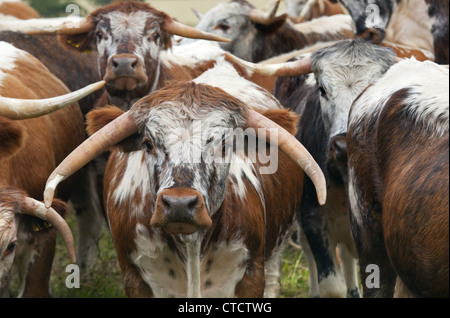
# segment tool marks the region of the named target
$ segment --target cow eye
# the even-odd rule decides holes
[[[228,24],[224,23],[218,23],[220,24],[216,25],[215,29],[219,29],[223,31],[224,32],[228,31],[230,28],[230,26]]]
[[[323,86],[319,86],[319,90],[321,94],[322,97],[326,97],[327,95],[327,94]]]
[[[151,153],[154,148],[153,144],[150,140],[150,139],[145,138],[147,139],[144,139],[143,144],[145,148],[148,153]]]
[[[156,32],[152,35],[154,41],[156,42],[160,37],[160,33]]]
[[[103,36],[103,32],[102,31],[98,31],[96,34],[97,38],[99,41],[102,40]]]
[[[12,253],[17,245],[17,241],[13,241],[11,242],[10,242],[6,249],[4,253],[4,256],[6,256]]]

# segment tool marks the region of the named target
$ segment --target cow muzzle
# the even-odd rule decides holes
[[[381,44],[383,41],[386,35],[385,30],[377,28],[368,28],[368,29],[356,35],[356,38],[362,39],[368,41],[370,41],[375,44]]]
[[[203,197],[199,192],[193,189],[185,188],[170,188],[162,191],[158,196],[156,202],[156,207],[153,215],[150,221],[150,226],[159,227],[171,234],[180,234],[187,235],[192,234],[201,229],[209,229],[212,225],[212,221],[207,211]]]
[[[125,54],[118,54],[111,57],[108,62],[106,72],[104,79],[108,85],[113,85],[116,90],[123,90],[132,91],[138,87],[146,84],[148,80],[143,64],[140,58],[133,54],[123,53]]]

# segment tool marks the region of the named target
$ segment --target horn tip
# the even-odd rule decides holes
[[[326,193],[327,192],[318,194],[318,199],[319,203],[321,206],[325,205],[326,201]]]
[[[52,188],[46,188],[44,192],[44,200],[45,206],[46,208],[50,208],[52,204],[54,196],[54,194],[55,190]]]

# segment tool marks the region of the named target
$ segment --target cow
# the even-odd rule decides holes
[[[34,56],[41,62],[60,80],[68,87],[70,91],[75,91],[91,83],[100,81],[101,79],[97,70],[97,58],[95,52],[90,52],[82,54],[73,50],[69,51],[64,49],[60,46],[56,35],[27,35],[22,32],[6,31],[0,32],[0,41],[8,42]],[[78,199],[71,206],[75,210],[78,227],[78,247],[77,256],[78,264],[82,272],[86,273],[95,262],[97,253],[98,242],[104,227],[104,220],[100,196],[96,195],[97,191],[92,191],[90,186],[89,191],[83,194],[80,190]],[[102,95],[104,89],[101,89],[77,101],[83,115],[85,115],[93,108],[97,101]],[[94,188],[97,182],[96,178],[95,167],[96,161],[83,172],[86,182],[92,183]]]
[[[98,106],[113,104],[127,111],[138,99],[163,86],[168,81],[172,79],[191,79],[195,70],[180,69],[161,60],[160,56],[161,52],[168,50],[172,47],[172,36],[175,35],[221,41],[227,41],[227,39],[206,33],[175,21],[165,13],[157,10],[148,4],[137,1],[116,1],[111,4],[95,10],[76,24],[70,23],[55,30],[35,30],[28,33],[40,34],[57,33],[62,46],[69,50],[75,50],[79,52],[96,51],[97,55],[99,76],[107,82],[105,95],[98,102]]]
[[[231,64],[221,59],[214,67],[192,81],[174,81],[141,99],[127,112],[111,107],[92,111],[88,116],[88,126],[92,136],[67,158],[49,177],[44,195],[45,205],[50,206],[57,184],[102,152],[113,147],[105,174],[105,203],[110,228],[122,272],[126,295],[130,297],[273,297],[279,294],[281,253],[301,200],[299,194],[303,184],[303,169],[314,181],[317,186],[318,199],[322,204],[326,201],[325,179],[317,164],[293,136],[297,118],[295,114],[283,108],[271,94],[238,74]],[[233,139],[244,141],[238,131],[248,133],[248,145],[258,143],[260,149],[268,150],[263,144],[280,145],[281,152],[271,157],[269,167],[277,157],[277,169],[263,172],[260,154],[250,160],[255,149]],[[267,141],[278,130],[278,143]],[[272,133],[264,129],[256,131],[258,127],[273,128]]]
[[[419,297],[449,297],[449,105],[449,69],[431,62],[421,62],[413,60],[404,60],[390,68],[386,74],[363,92],[353,104],[349,116],[347,140],[349,188],[350,205],[351,209],[350,220],[359,256],[361,280],[363,284],[363,297],[393,297],[396,280],[407,290],[406,296]],[[373,281],[370,277],[376,269],[380,279]]]
[[[0,42],[0,106],[0,186],[14,189],[24,192],[28,197],[41,200],[46,178],[56,165],[79,144],[85,139],[83,116],[76,101],[103,86],[102,82],[91,85],[76,92],[72,93],[39,61],[28,53],[5,42]],[[44,280],[49,277],[54,250],[55,231],[37,223],[34,218],[19,214],[16,218],[17,223],[5,222],[16,230],[9,229],[8,233],[16,233],[22,255],[16,254],[14,258],[17,263],[23,282],[19,295],[30,297],[35,296],[49,296],[48,282],[35,286],[35,270],[43,271],[39,276]],[[82,174],[68,181],[58,194],[58,198],[66,202],[84,188],[89,192],[89,185],[80,186],[76,183]],[[13,211],[20,212],[22,208],[18,205],[6,207],[9,216]],[[13,194],[11,199],[7,199],[8,195],[3,196],[7,202],[19,202],[21,196]],[[2,282],[8,281],[6,274],[2,275]],[[60,203],[57,211],[65,212]],[[2,268],[2,273],[8,273],[10,269]],[[37,233],[30,232],[37,225]]]
[[[289,62],[271,65],[252,64],[229,55],[244,66],[256,72],[269,72],[274,76],[284,76],[277,80],[274,93],[282,105],[301,115],[296,138],[302,142],[321,167],[327,179],[328,200],[324,206],[319,205],[315,197],[315,191],[307,177],[303,190],[301,207],[298,213],[301,243],[306,255],[310,272],[310,297],[360,297],[357,275],[357,253],[350,226],[349,215],[349,201],[347,193],[346,148],[345,136],[347,127],[347,118],[351,104],[366,87],[383,75],[396,60],[394,52],[390,49],[361,40],[346,40],[318,50],[307,56],[300,56]],[[335,250],[337,244],[341,254],[343,277],[338,267]]]
[[[29,197],[24,191],[17,188],[0,185],[0,297],[12,297],[8,288],[11,277],[11,270],[16,267],[20,277],[22,277],[17,297],[48,297],[50,278],[50,270],[52,266],[53,254],[56,243],[54,229],[59,230],[66,244],[72,260],[75,259],[74,239],[70,229],[64,219],[69,210],[68,204],[56,198],[50,209],[46,209],[43,203]],[[40,266],[29,265],[35,262]],[[34,217],[24,217],[24,215],[31,215]]]
[[[227,3],[221,3],[204,14],[195,28],[230,39],[230,42],[223,42],[219,45],[225,50],[245,60],[253,62],[259,62],[278,55],[300,49],[321,42],[352,38],[354,32],[352,18],[347,15],[337,15],[330,17],[325,17],[317,21],[293,25],[288,22],[286,14],[275,16],[277,6],[269,14],[265,14],[245,0],[233,0]],[[183,39],[179,45],[187,44],[193,40]]]
[[[374,42],[378,44],[385,40],[395,43],[407,46],[414,49],[421,49],[432,53],[434,61],[440,64],[449,64],[449,1],[433,0],[363,0],[359,1],[347,0],[339,0],[339,1],[349,12],[355,24],[356,32],[357,36]],[[337,0],[329,0],[333,2],[337,2]]]
[[[294,23],[299,23],[312,20],[319,17],[325,16],[329,16],[339,14],[346,14],[344,9],[340,3],[333,3],[327,0],[285,0],[286,12]]]
[[[54,63],[52,56],[42,56],[50,63],[57,74],[67,72],[65,64],[66,59],[80,61],[73,64],[77,76],[69,76],[69,81],[75,81],[75,85],[80,85],[80,77],[105,79],[107,88],[100,97],[93,96],[83,109],[85,114],[94,107],[100,107],[111,103],[126,110],[138,99],[163,85],[172,78],[190,78],[196,69],[186,70],[161,60],[160,53],[171,48],[172,34],[224,40],[215,36],[210,36],[176,22],[166,14],[153,8],[148,4],[136,1],[118,1],[94,11],[86,18],[67,22],[61,26],[60,20],[46,22],[48,26],[43,25],[41,30],[30,22],[27,34],[34,36],[34,42],[42,43],[55,42],[55,32],[61,47],[56,48],[61,53],[56,59],[63,63]],[[95,253],[104,220],[98,215],[104,210],[100,207],[83,204],[84,200],[79,200],[76,207],[80,231],[85,234],[81,235],[79,250],[83,257],[80,261],[84,268],[89,268],[95,259],[89,255]],[[96,180],[88,179],[97,184],[99,195],[99,202],[103,202],[102,195],[103,173],[107,158],[102,156],[93,162],[97,174]],[[27,41],[23,45],[29,47],[31,43]],[[78,76],[79,72],[87,75]],[[10,38],[17,43],[17,39]]]
[[[0,0],[0,15],[2,19],[12,17],[23,20],[28,19],[35,19],[40,18],[39,13],[28,4],[25,2],[18,0],[9,1],[7,0]]]

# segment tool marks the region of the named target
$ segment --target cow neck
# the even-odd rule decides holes
[[[200,254],[201,240],[199,236],[198,232],[195,233],[190,235],[181,235],[180,237],[182,241],[186,244],[187,256],[186,264],[187,284],[187,298],[201,298],[201,289]]]

